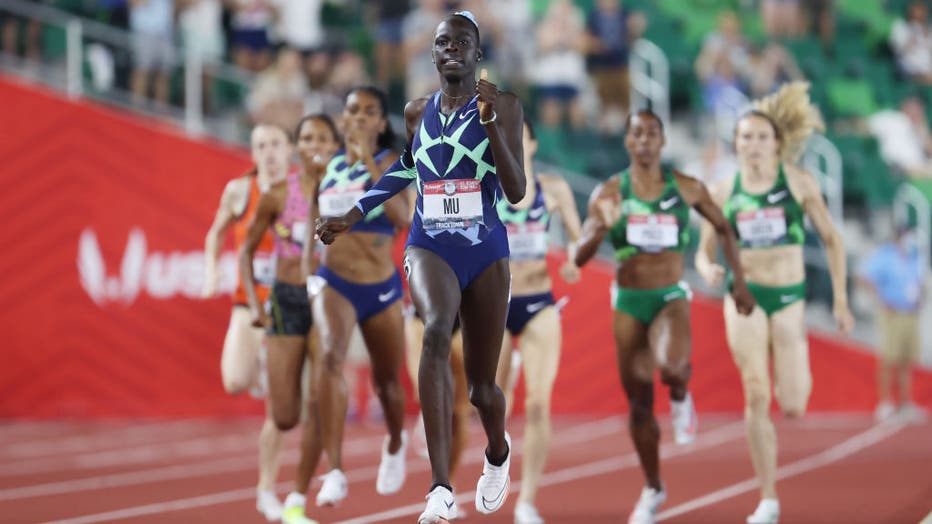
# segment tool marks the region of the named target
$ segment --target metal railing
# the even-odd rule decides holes
[[[669,62],[666,55],[662,49],[647,39],[638,39],[632,47],[629,60],[630,88],[630,102],[632,110],[647,107],[649,100],[651,109],[665,122],[670,122],[670,85]]]
[[[14,57],[4,57],[1,67],[14,70],[33,70],[31,76],[74,97],[86,96],[152,116],[169,119],[180,125],[192,136],[198,136],[207,132],[223,140],[241,142],[247,131],[241,104],[236,102],[229,108],[218,107],[206,112],[203,102],[203,91],[212,87],[204,83],[205,78],[215,85],[221,85],[237,94],[234,98],[243,98],[254,80],[255,75],[230,64],[222,63],[206,65],[196,53],[178,45],[174,45],[175,56],[183,57],[183,62],[171,72],[179,74],[183,86],[181,101],[165,105],[148,102],[143,108],[133,103],[128,89],[115,84],[102,87],[88,81],[86,71],[93,69],[89,59],[89,49],[102,47],[108,53],[129,57],[131,62],[135,62],[133,33],[92,20],[85,19],[55,8],[22,0],[1,0],[0,11],[41,24],[44,31],[58,32],[64,42],[64,54],[46,53],[41,64],[28,63]]]

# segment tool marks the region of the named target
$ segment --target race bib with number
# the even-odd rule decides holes
[[[743,243],[751,245],[765,245],[779,240],[786,236],[787,230],[783,207],[768,207],[752,211],[744,211],[737,213],[737,223],[739,236]]]
[[[271,256],[263,256],[257,253],[253,259],[253,277],[255,282],[259,285],[270,287],[273,283],[275,278],[275,259]]]
[[[320,216],[325,217],[332,217],[341,216],[350,210],[365,193],[365,186],[360,184],[360,185],[339,190],[335,190],[331,188],[321,193],[318,197],[318,203]]]
[[[452,179],[425,183],[423,189],[423,224],[425,230],[458,229],[464,229],[483,223],[483,209],[481,191],[481,181],[473,179]]]
[[[512,259],[521,260],[542,258],[546,255],[548,242],[546,226],[539,222],[520,224],[507,224],[507,231],[510,255]]]
[[[291,230],[291,241],[299,245],[303,245],[307,231],[307,222],[303,221],[297,221],[293,223]]]
[[[628,244],[641,248],[644,252],[658,252],[668,248],[677,247],[679,239],[679,229],[676,216],[668,214],[654,214],[650,215],[630,215],[627,220],[626,234]]]

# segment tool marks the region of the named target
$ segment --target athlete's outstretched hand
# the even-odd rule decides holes
[[[481,121],[487,122],[493,119],[495,112],[495,103],[499,92],[497,86],[487,80],[488,75],[487,71],[484,67],[480,73],[480,79],[476,87],[476,92],[478,96],[477,105]]]
[[[251,326],[258,328],[264,328],[269,326],[271,322],[270,318],[263,308],[259,307],[260,308],[250,308],[251,320]]]
[[[833,311],[833,315],[836,321],[839,331],[844,334],[848,334],[854,328],[855,322],[854,318],[847,305],[836,305]]]
[[[735,302],[737,311],[742,315],[747,316],[751,314],[756,304],[756,301],[747,286],[743,280],[736,279],[732,286],[732,296]]]
[[[321,217],[317,219],[315,238],[319,239],[326,245],[332,244],[336,236],[346,231],[356,223],[362,219],[362,213],[357,207],[353,207],[342,216],[332,217]]]

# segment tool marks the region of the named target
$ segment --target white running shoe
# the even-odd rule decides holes
[[[271,522],[279,520],[281,518],[283,509],[282,504],[277,497],[274,491],[270,490],[257,490],[256,505],[256,509],[265,516],[266,519]]]
[[[520,502],[515,506],[514,523],[517,524],[544,524],[544,521],[537,511],[535,506],[526,502]]]
[[[436,486],[426,497],[427,503],[424,511],[420,516],[418,520],[418,524],[429,524],[448,523],[451,517],[452,512],[456,509],[456,504],[452,492],[443,486]]]
[[[501,508],[508,496],[510,484],[509,470],[512,453],[510,435],[505,431],[505,438],[508,448],[506,459],[501,466],[494,466],[488,460],[484,453],[484,461],[483,472],[478,481],[475,498],[475,505],[478,512],[485,514],[493,513]]]
[[[691,394],[687,393],[683,401],[678,402],[671,399],[671,406],[672,424],[674,432],[674,439],[676,443],[681,445],[690,443],[695,440],[698,426],[697,416],[694,404],[691,397]]]
[[[334,469],[322,476],[323,483],[316,497],[316,502],[317,506],[333,506],[344,499],[348,493],[348,485],[346,477],[342,471],[338,469]]]
[[[293,492],[285,499],[285,506],[281,516],[281,520],[282,524],[318,524],[317,521],[310,519],[305,516],[305,506],[306,500],[305,496],[298,493]]]
[[[649,487],[644,487],[638,501],[628,519],[628,524],[655,524],[656,513],[659,507],[666,499],[666,493]]]
[[[888,420],[896,414],[896,407],[890,400],[880,401],[876,407],[874,415],[875,421],[879,423]]]
[[[763,498],[760,502],[753,514],[749,515],[745,521],[749,524],[775,524],[778,522],[780,513],[779,503],[777,499]]]
[[[382,449],[381,460],[378,471],[376,486],[377,493],[381,495],[389,495],[398,492],[402,487],[405,481],[406,475],[406,463],[407,431],[401,431],[401,446],[394,455],[388,452],[390,437],[386,436],[383,443]]]
[[[467,512],[459,507],[455,502],[455,498],[453,507],[449,511],[449,521],[465,519],[467,516]]]

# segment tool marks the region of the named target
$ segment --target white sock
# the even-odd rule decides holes
[[[285,508],[298,507],[304,507],[306,504],[306,496],[302,494],[295,492],[291,492],[285,500],[284,505]]]

